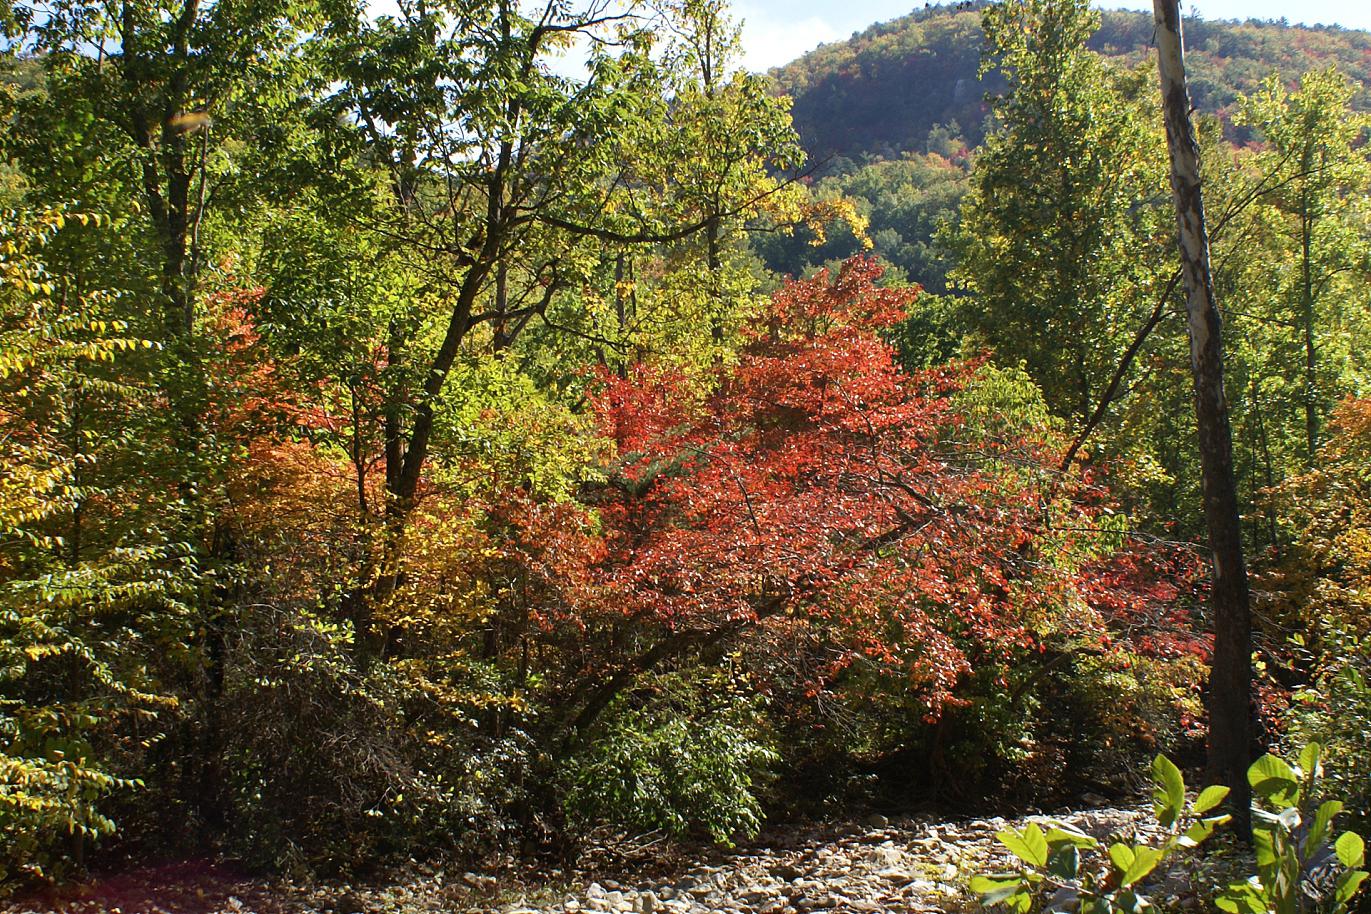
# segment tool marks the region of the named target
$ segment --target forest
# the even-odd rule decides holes
[[[830,170],[840,170],[873,156],[889,159],[904,153],[929,151],[929,132],[939,127],[978,146],[993,125],[987,121],[992,106],[987,98],[1004,92],[1006,76],[993,65],[981,70],[987,41],[981,22],[987,0],[961,0],[955,4],[926,6],[903,17],[877,24],[843,42],[823,45],[770,73],[782,93],[793,97],[792,117],[806,152]],[[1365,111],[1371,104],[1364,82],[1371,56],[1371,33],[1334,26],[1305,27],[1259,20],[1233,21],[1206,19],[1192,13],[1186,20],[1187,82],[1196,109],[1219,118],[1231,140],[1244,144],[1257,138],[1250,127],[1233,121],[1239,96],[1251,93],[1274,72],[1293,79],[1306,71],[1331,67],[1354,80],[1353,108]],[[1155,46],[1153,16],[1147,13],[1105,9],[1085,45],[1122,67],[1146,63]],[[942,151],[946,138],[933,138],[934,151]]]
[[[1086,0],[1007,0],[924,10],[762,75],[741,68],[741,30],[724,0],[404,0],[389,13],[349,0],[0,0],[0,809],[0,900],[168,859],[226,859],[245,872],[324,880],[381,878],[396,864],[575,860],[615,836],[724,852],[776,830],[860,815],[1000,816],[1143,801],[1151,827],[1107,847],[1068,823],[1003,828],[994,873],[959,872],[939,908],[1140,913],[1174,860],[1201,859],[1202,905],[1236,914],[1342,912],[1356,907],[1371,810],[1371,345],[1371,36],[1357,31],[1183,20],[1193,111],[1176,101],[1181,21],[1093,10]],[[850,908],[792,896],[727,908],[701,894],[609,900],[599,882],[576,909],[791,914]]]

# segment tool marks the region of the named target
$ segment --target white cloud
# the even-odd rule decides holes
[[[743,21],[742,38],[744,67],[753,71],[763,71],[786,63],[823,43],[837,40],[843,36],[828,21],[816,16],[799,19],[779,19],[744,4],[736,6],[736,13]]]

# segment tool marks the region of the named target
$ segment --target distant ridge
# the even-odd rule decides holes
[[[987,92],[997,91],[1002,83],[991,73],[984,82],[977,78],[981,49],[980,10],[987,4],[979,2],[934,6],[870,27],[847,40],[827,44],[770,73],[779,90],[794,97],[794,120],[811,159],[894,158],[907,151],[924,151],[930,129],[955,121],[970,145],[979,143],[983,135]],[[1371,33],[1334,27],[1290,26],[1280,22],[1197,20],[1187,20],[1188,60],[1195,103],[1201,111],[1226,115],[1239,92],[1249,91],[1274,70],[1290,80],[1307,70],[1332,65],[1365,85],[1371,80]],[[1128,62],[1138,62],[1150,47],[1153,25],[1149,13],[1108,11],[1091,43],[1093,49]],[[1360,108],[1371,108],[1371,93],[1364,88],[1358,100]]]

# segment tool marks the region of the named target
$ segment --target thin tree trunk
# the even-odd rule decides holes
[[[1095,407],[1059,464],[1059,473],[1066,474],[1089,436],[1103,419],[1112,403],[1121,396],[1120,389],[1134,360],[1151,333],[1164,317],[1166,307],[1181,277],[1179,272],[1172,276],[1149,316],[1137,332],[1122,356]]]
[[[621,251],[617,256],[615,267],[615,284],[616,338],[619,348],[616,358],[616,374],[621,379],[626,380],[628,376],[629,360],[629,352],[626,344],[629,324],[628,317],[629,293],[625,287],[628,276],[626,265],[626,255]],[[606,360],[603,354],[600,359]]]
[[[512,334],[508,333],[508,274],[509,262],[502,258],[495,269],[495,295],[494,310],[497,316],[492,320],[492,352],[499,353],[513,344]]]
[[[1312,467],[1316,458],[1319,433],[1318,400],[1316,368],[1317,360],[1314,325],[1314,296],[1312,272],[1312,237],[1314,219],[1308,186],[1309,180],[1306,176],[1301,194],[1301,270],[1302,274],[1301,303],[1301,316],[1305,354],[1304,405],[1307,445],[1306,466]],[[1313,169],[1312,162],[1306,161],[1305,166],[1306,175]]]
[[[1276,483],[1275,474],[1258,381],[1254,375],[1250,384],[1250,398],[1257,431],[1257,449],[1261,455],[1264,477],[1264,486],[1271,489]],[[1277,521],[1274,509],[1268,504],[1265,513],[1269,547],[1279,550]]]
[[[367,495],[366,462],[362,425],[362,407],[358,389],[358,382],[354,379],[349,379],[348,386],[350,398],[351,426],[351,440],[350,455],[352,459],[355,478],[355,485],[358,503],[359,519],[366,519],[370,513]]]
[[[1195,404],[1201,460],[1204,508],[1212,555],[1211,609],[1215,640],[1208,691],[1209,729],[1209,777],[1231,788],[1229,802],[1239,834],[1250,835],[1250,790],[1245,773],[1251,758],[1251,626],[1249,597],[1232,452],[1232,436],[1224,389],[1221,317],[1214,296],[1201,188],[1199,150],[1192,123],[1184,69],[1182,29],[1178,0],[1154,0],[1160,78],[1187,305]]]
[[[406,356],[407,339],[397,320],[392,318],[388,327],[386,365],[380,387],[384,402],[382,409],[385,485],[386,493],[392,493],[398,484],[405,457],[405,443],[402,424],[402,412],[407,392],[403,386],[401,367]]]
[[[720,240],[720,227],[717,218],[710,221],[706,228],[707,268],[710,278],[712,300],[711,305],[711,338],[716,346],[722,346],[724,339],[724,316],[722,311],[723,305],[721,300],[719,271],[721,267]],[[716,357],[721,358],[721,353],[716,353]]]

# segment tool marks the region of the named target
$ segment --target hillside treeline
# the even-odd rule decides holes
[[[826,44],[771,72],[777,92],[793,97],[794,124],[811,159],[837,172],[872,158],[895,159],[904,154],[938,150],[948,129],[974,147],[993,129],[993,109],[987,98],[1003,92],[1006,76],[993,66],[982,68],[986,43],[980,19],[988,3],[977,0],[928,7],[853,34],[849,40]],[[1187,20],[1187,74],[1193,103],[1200,112],[1220,118],[1231,140],[1246,143],[1255,135],[1232,118],[1240,95],[1253,93],[1272,72],[1289,81],[1310,70],[1332,68],[1359,83],[1352,104],[1361,112],[1371,108],[1371,96],[1361,84],[1371,64],[1371,34],[1339,27],[1288,26],[1285,22],[1208,20],[1196,17]],[[1105,10],[1087,46],[1121,66],[1147,65],[1154,43],[1154,26],[1150,13]]]

